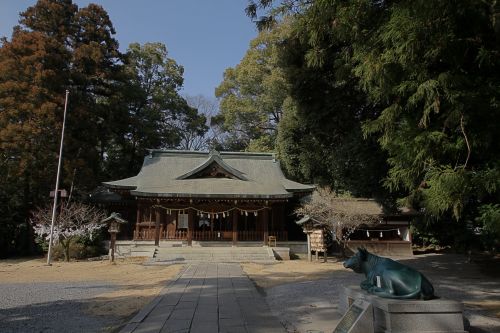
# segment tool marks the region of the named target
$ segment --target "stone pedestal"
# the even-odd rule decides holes
[[[341,313],[345,313],[349,307],[355,300],[360,299],[371,303],[373,307],[374,331],[376,333],[465,333],[463,322],[463,306],[460,302],[442,299],[426,300],[399,300],[383,298],[369,294],[357,287],[343,287],[339,303],[339,309]]]
[[[286,247],[273,247],[272,250],[276,259],[279,260],[290,260],[290,249]]]

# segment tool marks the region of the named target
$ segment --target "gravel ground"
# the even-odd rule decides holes
[[[351,285],[361,282],[361,276],[352,274],[346,271],[336,271],[331,278],[286,284],[270,288],[265,290],[266,296],[266,300],[270,306],[273,312],[282,322],[288,332],[332,332],[341,317],[338,307],[338,303],[340,288],[344,285]]]
[[[93,316],[83,311],[95,295],[117,290],[119,288],[110,282],[94,282],[16,283],[0,284],[0,332],[23,332],[27,333],[42,332],[109,332],[121,323],[119,318],[107,316]],[[498,276],[491,273],[491,268],[484,271],[485,267],[467,263],[466,257],[453,255],[424,255],[401,261],[422,271],[434,285],[437,296],[460,301],[465,303],[465,314],[471,325],[470,333],[488,332],[500,333],[500,319],[479,305],[485,302],[492,304],[500,304],[500,280]],[[363,277],[348,270],[333,271],[328,278],[284,284],[264,289],[266,299],[274,314],[279,317],[289,332],[313,333],[318,332],[331,332],[341,317],[337,307],[338,297],[341,285],[358,285]]]
[[[109,331],[108,327],[118,325],[117,319],[103,316],[91,316],[83,312],[85,304],[95,295],[116,290],[115,286],[107,282],[95,282],[55,283],[20,283],[0,284],[0,332],[4,333],[11,332],[21,332],[25,333],[44,332],[104,332]]]
[[[464,316],[470,321],[470,332],[475,333],[485,332],[500,333],[500,320],[491,312],[469,304],[476,302],[500,302],[500,279],[496,276],[490,276],[483,273],[477,265],[467,263],[466,257],[456,255],[428,255],[399,260],[422,271],[431,281],[435,287],[436,293],[440,297],[465,302]],[[346,285],[358,285],[364,276],[346,270],[333,272],[330,278],[303,282],[285,284],[265,289],[266,299],[275,316],[282,318],[282,322],[289,332],[315,333],[320,332],[332,332],[341,317],[338,308],[338,297],[341,286]]]

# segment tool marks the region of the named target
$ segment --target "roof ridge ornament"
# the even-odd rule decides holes
[[[215,149],[211,149],[209,153],[209,156],[218,156],[220,157],[221,155],[219,151]]]

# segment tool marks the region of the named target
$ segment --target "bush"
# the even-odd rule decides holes
[[[70,243],[69,252],[70,259],[83,259],[87,258],[96,257],[100,255],[105,254],[105,249],[103,245],[102,237],[101,233],[95,237],[91,239],[87,237],[76,238]],[[52,258],[55,260],[64,260],[64,247],[60,244],[55,244],[52,249]],[[48,250],[48,242],[41,238],[37,238],[37,243],[46,253]]]
[[[478,233],[480,233],[482,242],[486,250],[496,253],[500,248],[500,205],[496,204],[484,204],[479,209],[479,217],[476,218],[476,222],[481,226],[478,229]]]
[[[94,257],[101,255],[103,253],[99,247],[86,245],[76,242],[70,244],[69,254],[71,259],[78,259],[76,260]],[[52,258],[55,260],[65,260],[63,246],[60,244],[56,244],[52,250]]]
[[[439,220],[421,217],[412,222],[411,227],[412,239],[412,243],[425,249],[433,249],[437,250],[445,248],[450,248],[454,251],[460,253],[465,253],[470,250],[481,250],[481,245],[473,231],[465,222],[461,221],[459,222],[455,221],[451,218]]]

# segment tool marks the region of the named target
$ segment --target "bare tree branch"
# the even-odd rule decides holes
[[[294,211],[298,216],[308,216],[314,221],[331,231],[335,241],[344,247],[346,246],[346,242],[355,230],[362,225],[366,224],[370,224],[378,221],[380,217],[376,214],[371,214],[363,211],[362,207],[354,204],[356,199],[344,198],[339,197],[328,188],[318,188],[312,195],[311,199]]]

